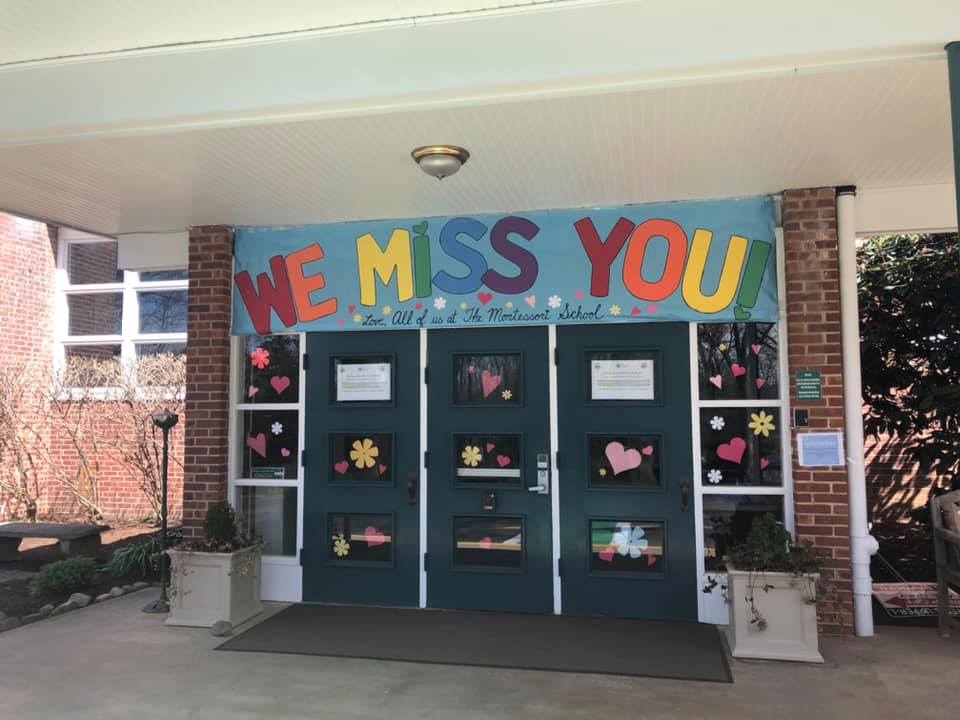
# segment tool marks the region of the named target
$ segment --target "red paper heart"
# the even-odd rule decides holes
[[[255,436],[248,436],[246,439],[247,446],[249,447],[262,457],[266,457],[266,436],[264,433],[260,433]]]
[[[488,292],[478,292],[477,297],[481,304],[485,306],[487,304],[493,299],[493,294]]]
[[[745,375],[747,372],[746,368],[737,363],[733,363],[731,366],[731,371],[735,377],[739,377]]]
[[[613,546],[609,546],[598,553],[598,557],[601,561],[606,562],[612,562],[614,557],[614,550]]]
[[[759,462],[760,467],[761,471],[766,469],[769,465],[769,460],[765,458],[761,458]]]
[[[423,309],[423,304],[418,302],[418,303],[415,304],[415,309],[418,310],[418,311]]]
[[[766,384],[766,380],[762,378],[757,378],[755,381],[758,390],[762,389],[765,385]]]
[[[291,382],[290,378],[286,376],[275,376],[270,379],[271,385],[277,394],[281,394],[290,386]]]
[[[386,541],[386,537],[383,533],[379,532],[377,528],[373,526],[367,526],[364,531],[365,539],[369,547],[375,547],[384,544]]]
[[[740,437],[734,437],[727,443],[719,445],[717,449],[717,456],[721,459],[737,464],[740,464],[746,448],[746,443],[744,439]]]
[[[339,462],[334,465],[335,470],[340,474],[345,474],[349,467],[349,463],[345,460]]]
[[[345,325],[345,321],[343,318],[339,318],[338,320],[337,318],[336,324],[340,327],[344,327]]]
[[[281,456],[286,458],[290,456],[291,452],[288,448],[281,448],[280,452]]]
[[[575,298],[576,300],[580,300],[584,298],[585,294],[582,290],[579,290],[575,292]]]
[[[489,550],[492,546],[492,538],[488,537],[484,537],[478,543],[480,548],[484,550]]]
[[[508,456],[502,455],[497,455],[497,462],[501,468],[507,467],[510,463],[512,459]]]
[[[495,443],[486,443],[486,451],[489,453],[493,451],[495,447]]]
[[[355,311],[356,310],[356,306],[352,304],[349,304],[347,310],[348,308],[348,313],[352,315]]]
[[[657,559],[656,556],[649,555],[648,554],[647,559],[648,566],[652,566],[656,563]]]
[[[760,352],[762,348],[763,347],[759,344],[752,344],[751,347],[755,355],[759,355]]]
[[[640,466],[642,462],[642,455],[635,449],[625,449],[621,443],[617,442],[610,442],[605,449],[605,454],[612,467],[615,476]]]
[[[656,314],[658,311],[658,306],[656,305],[649,305],[646,311],[650,314]]]
[[[380,464],[379,463],[378,468],[379,475],[384,475],[387,470],[388,469],[386,465]]]
[[[719,389],[722,389],[722,376],[718,374],[719,375],[709,376],[709,382]]]
[[[632,309],[631,314],[632,316],[636,316],[641,315],[642,311],[639,307],[635,306]]]
[[[487,370],[483,370],[481,374],[482,386],[482,393],[484,398],[486,398],[502,383],[502,377],[498,375],[493,375]]]

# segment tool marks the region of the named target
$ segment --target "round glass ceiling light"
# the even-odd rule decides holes
[[[420,146],[412,151],[411,156],[425,173],[440,180],[456,173],[466,163],[470,156],[469,152],[462,147],[449,145]]]

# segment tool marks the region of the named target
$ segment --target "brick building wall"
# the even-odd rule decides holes
[[[784,193],[782,221],[784,234],[786,280],[786,303],[791,402],[792,408],[809,410],[809,431],[843,431],[843,386],[841,346],[837,219],[835,189],[827,188],[789,190]],[[818,607],[821,630],[828,633],[849,634],[853,633],[853,609],[847,485],[845,468],[800,468],[796,452],[797,443],[794,437],[793,469],[797,536],[800,541],[812,541],[823,559],[822,580],[831,591]],[[822,399],[818,401],[796,401],[796,373],[801,370],[820,370],[822,374]]]

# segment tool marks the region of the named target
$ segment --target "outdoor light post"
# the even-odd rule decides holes
[[[143,612],[150,613],[169,613],[169,603],[167,595],[168,578],[167,561],[165,553],[167,546],[167,525],[168,515],[167,494],[169,439],[170,430],[176,425],[179,419],[178,415],[167,409],[153,417],[154,424],[163,431],[163,443],[161,477],[161,583],[161,593],[159,599],[151,602],[143,608]]]

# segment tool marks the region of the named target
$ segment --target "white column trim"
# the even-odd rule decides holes
[[[562,615],[562,582],[560,574],[561,543],[560,520],[560,493],[559,471],[557,464],[559,445],[558,367],[555,361],[557,345],[557,326],[551,323],[548,327],[548,380],[549,402],[549,429],[551,466],[550,487],[551,509],[553,585],[554,615]]]

